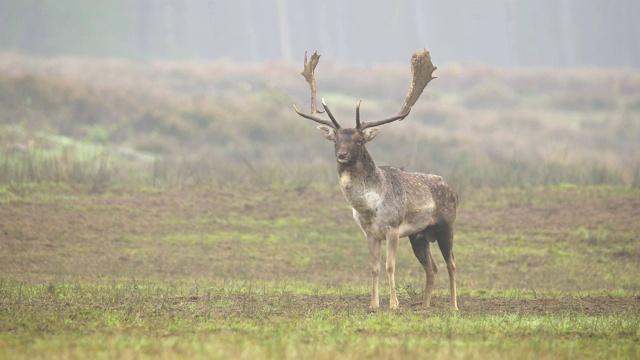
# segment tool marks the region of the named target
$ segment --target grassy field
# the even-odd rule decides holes
[[[187,61],[135,63],[129,61],[70,58],[36,59],[0,52],[0,359],[176,359],[334,359],[338,358],[531,359],[640,359],[640,120],[640,72],[633,69],[497,69],[476,65],[438,64],[436,77],[406,120],[387,126],[368,148],[378,164],[443,175],[461,196],[454,248],[458,267],[459,312],[449,313],[447,275],[437,248],[434,255],[441,268],[431,310],[417,310],[425,275],[406,240],[399,247],[396,273],[400,310],[388,310],[388,289],[382,280],[381,310],[369,311],[368,248],[337,185],[332,148],[309,122],[293,114],[292,103],[308,109],[308,88],[299,73],[301,65]],[[319,97],[325,97],[341,122],[347,125],[360,98],[364,121],[394,114],[409,87],[409,64],[365,66],[337,64],[325,58],[316,70]]]
[[[317,184],[303,188],[175,187],[110,186],[97,195],[90,185],[30,185],[18,196],[5,185],[0,192],[0,358],[18,359],[57,358],[310,358],[314,359],[345,358],[549,358],[637,358],[640,354],[640,248],[637,236],[640,231],[640,191],[619,187],[541,187],[469,191],[460,209],[455,248],[459,271],[459,313],[449,313],[446,273],[440,272],[431,311],[415,310],[423,282],[423,271],[406,241],[400,245],[396,280],[399,285],[400,311],[388,311],[388,289],[382,285],[381,311],[368,310],[368,250],[337,187]],[[441,269],[445,268],[440,256],[436,257]]]

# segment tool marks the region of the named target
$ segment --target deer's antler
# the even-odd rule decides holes
[[[311,92],[311,110],[310,114],[306,114],[299,111],[295,105],[293,105],[295,110],[298,115],[324,125],[326,125],[339,130],[340,126],[330,111],[323,98],[322,101],[323,106],[331,121],[329,121],[319,116],[318,114],[323,112],[317,110],[316,99],[316,85],[314,73],[315,68],[319,62],[320,56],[316,51],[311,57],[309,61],[307,61],[307,52],[305,52],[304,61],[304,68],[301,73],[309,84]]]
[[[429,52],[424,49],[422,52],[416,51],[411,58],[412,72],[412,78],[409,92],[402,106],[396,115],[380,120],[363,123],[359,121],[359,113],[360,101],[356,110],[356,120],[357,128],[361,130],[371,127],[377,126],[403,119],[410,113],[412,107],[417,101],[425,88],[431,80],[435,78],[432,75],[437,68],[432,64]]]

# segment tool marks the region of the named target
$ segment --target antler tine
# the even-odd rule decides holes
[[[336,129],[339,129],[340,127],[340,126],[335,118],[328,107],[323,97],[322,102],[322,104],[325,111],[330,118],[332,122]]]
[[[408,116],[411,110],[410,106],[409,108],[404,111],[403,113],[399,114],[383,119],[375,121],[368,122],[364,122],[360,123],[357,118],[356,124],[357,122],[357,129],[362,130],[368,128],[377,126],[389,123],[397,120],[401,120]],[[358,108],[358,113],[359,111],[359,106]]]
[[[310,114],[305,114],[299,111],[294,104],[294,109],[298,115],[324,125],[339,129],[340,127],[336,120],[329,112],[323,99],[323,105],[330,117],[331,122],[317,115],[324,111],[318,111],[316,100],[316,85],[314,71],[319,61],[320,56],[316,51],[311,57],[309,61],[307,61],[307,53],[305,50],[304,63],[304,67],[301,73],[310,86],[311,94],[311,110]]]
[[[294,103],[293,108],[294,106],[294,111],[299,115],[303,117],[321,124],[326,125],[331,127],[335,127],[335,125],[330,121],[324,119],[314,114],[307,114],[303,113],[297,109],[297,108]]]
[[[360,111],[361,99],[360,99],[356,108],[356,129],[360,129],[361,128],[360,117]]]
[[[357,113],[357,120],[358,128],[362,130],[370,127],[382,125],[391,122],[404,119],[410,112],[413,105],[415,104],[430,81],[436,77],[431,76],[437,68],[432,64],[429,52],[426,50],[421,51],[423,52],[416,51],[411,58],[412,74],[412,78],[410,88],[403,104],[397,114],[391,117],[381,120],[364,123],[359,122],[359,116]]]

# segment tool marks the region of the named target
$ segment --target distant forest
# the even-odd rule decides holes
[[[305,50],[318,50],[331,61],[363,64],[405,62],[412,51],[425,47],[431,51],[437,63],[478,63],[496,66],[605,67],[640,67],[640,0],[454,0],[450,1],[428,0],[385,1],[381,0],[119,0],[0,0],[0,50],[45,57],[62,55],[127,58],[137,60],[162,59],[226,59],[243,62],[283,61],[298,62]]]

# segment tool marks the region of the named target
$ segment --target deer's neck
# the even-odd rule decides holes
[[[362,214],[376,209],[382,202],[384,193],[383,188],[384,179],[381,171],[376,165],[372,157],[365,148],[360,157],[353,162],[348,164],[337,163],[338,172],[341,189],[346,199],[355,210]]]

